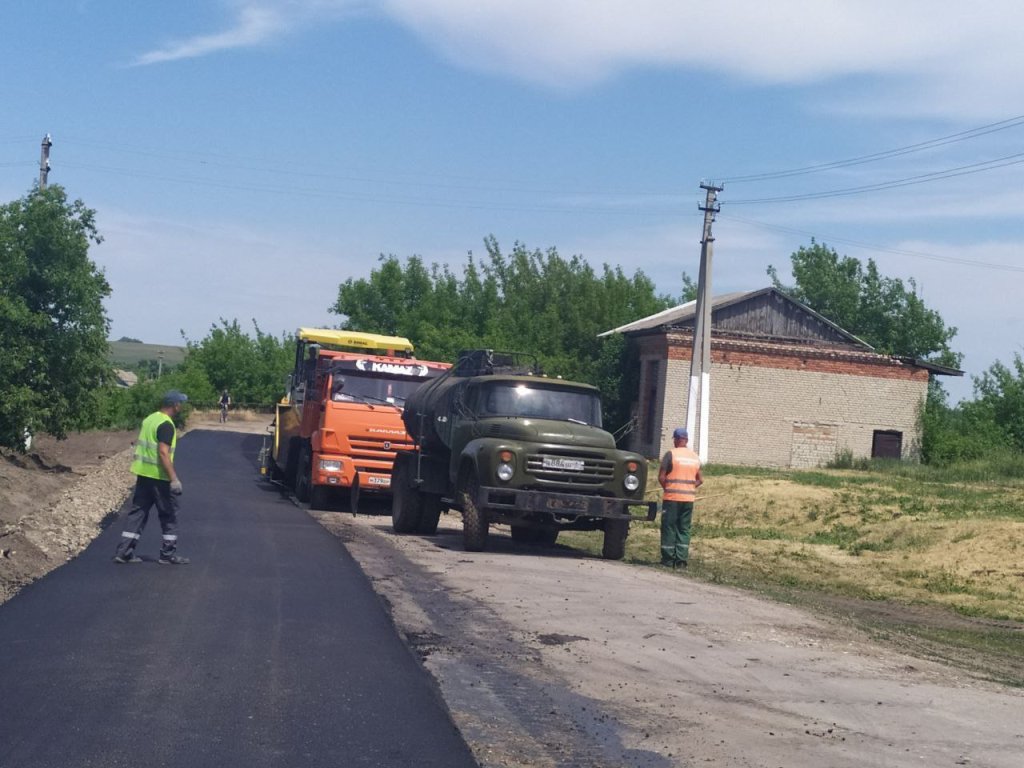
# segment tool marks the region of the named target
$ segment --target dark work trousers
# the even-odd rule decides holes
[[[690,540],[692,517],[694,502],[664,501],[663,506],[661,525],[661,561],[663,565],[681,565],[687,563]]]
[[[175,553],[177,545],[177,499],[171,494],[169,481],[138,476],[133,496],[131,509],[125,519],[121,540],[118,545],[116,555],[127,558],[132,556],[148,520],[151,507],[156,506],[163,535],[160,558],[170,557]]]

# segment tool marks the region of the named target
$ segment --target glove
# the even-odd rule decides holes
[[[176,479],[170,482],[170,490],[172,494],[178,495],[182,494],[183,487],[180,479]]]

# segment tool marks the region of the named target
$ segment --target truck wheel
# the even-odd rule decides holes
[[[435,535],[437,530],[441,513],[443,511],[440,496],[434,494],[426,495],[422,495],[423,501],[419,522],[416,529],[416,532],[423,535]]]
[[[479,484],[475,475],[469,475],[464,482],[460,491],[463,521],[463,528],[464,548],[468,551],[482,551],[487,547],[489,527],[485,511],[479,509],[475,501]]]
[[[300,456],[297,463],[295,485],[295,495],[299,502],[306,502],[310,501],[312,485],[311,478],[311,451],[309,445],[302,447]]]
[[[290,488],[296,487],[298,465],[300,456],[302,451],[302,440],[298,437],[290,437],[288,445],[288,449],[285,466],[283,472],[283,482]]]
[[[329,488],[319,485],[311,485],[309,496],[309,504],[311,510],[322,510],[327,509],[331,496],[331,492]]]
[[[543,529],[539,531],[538,530],[536,539],[537,543],[543,546],[552,546],[556,543],[559,533],[559,529]]]
[[[628,534],[629,520],[606,520],[605,526],[602,555],[603,559],[620,560],[625,556],[625,545]]]
[[[511,536],[512,540],[521,543],[535,543],[538,539],[539,530],[525,526],[511,525]]]
[[[421,522],[423,506],[420,494],[409,486],[408,478],[409,468],[406,462],[396,461],[393,471],[392,482],[392,523],[394,532],[400,534],[416,532]]]

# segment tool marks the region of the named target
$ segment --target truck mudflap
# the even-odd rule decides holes
[[[573,516],[599,518],[644,520],[655,521],[659,504],[654,501],[637,501],[626,499],[587,495],[487,487],[480,487],[477,497],[477,504],[482,508],[498,511],[531,512],[541,512],[559,516]],[[634,515],[631,509],[646,508],[646,515]]]

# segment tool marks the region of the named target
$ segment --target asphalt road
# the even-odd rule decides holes
[[[115,521],[79,557],[26,588],[0,608],[0,768],[211,766],[404,766],[457,768],[476,764],[431,680],[399,637],[378,597],[341,543],[290,501],[257,480],[256,462],[261,436],[198,430],[179,440],[177,462],[184,485],[179,552],[192,558],[189,566],[157,565],[160,531],[154,510],[137,552],[146,563],[116,566],[111,559],[120,534],[120,520]]]

